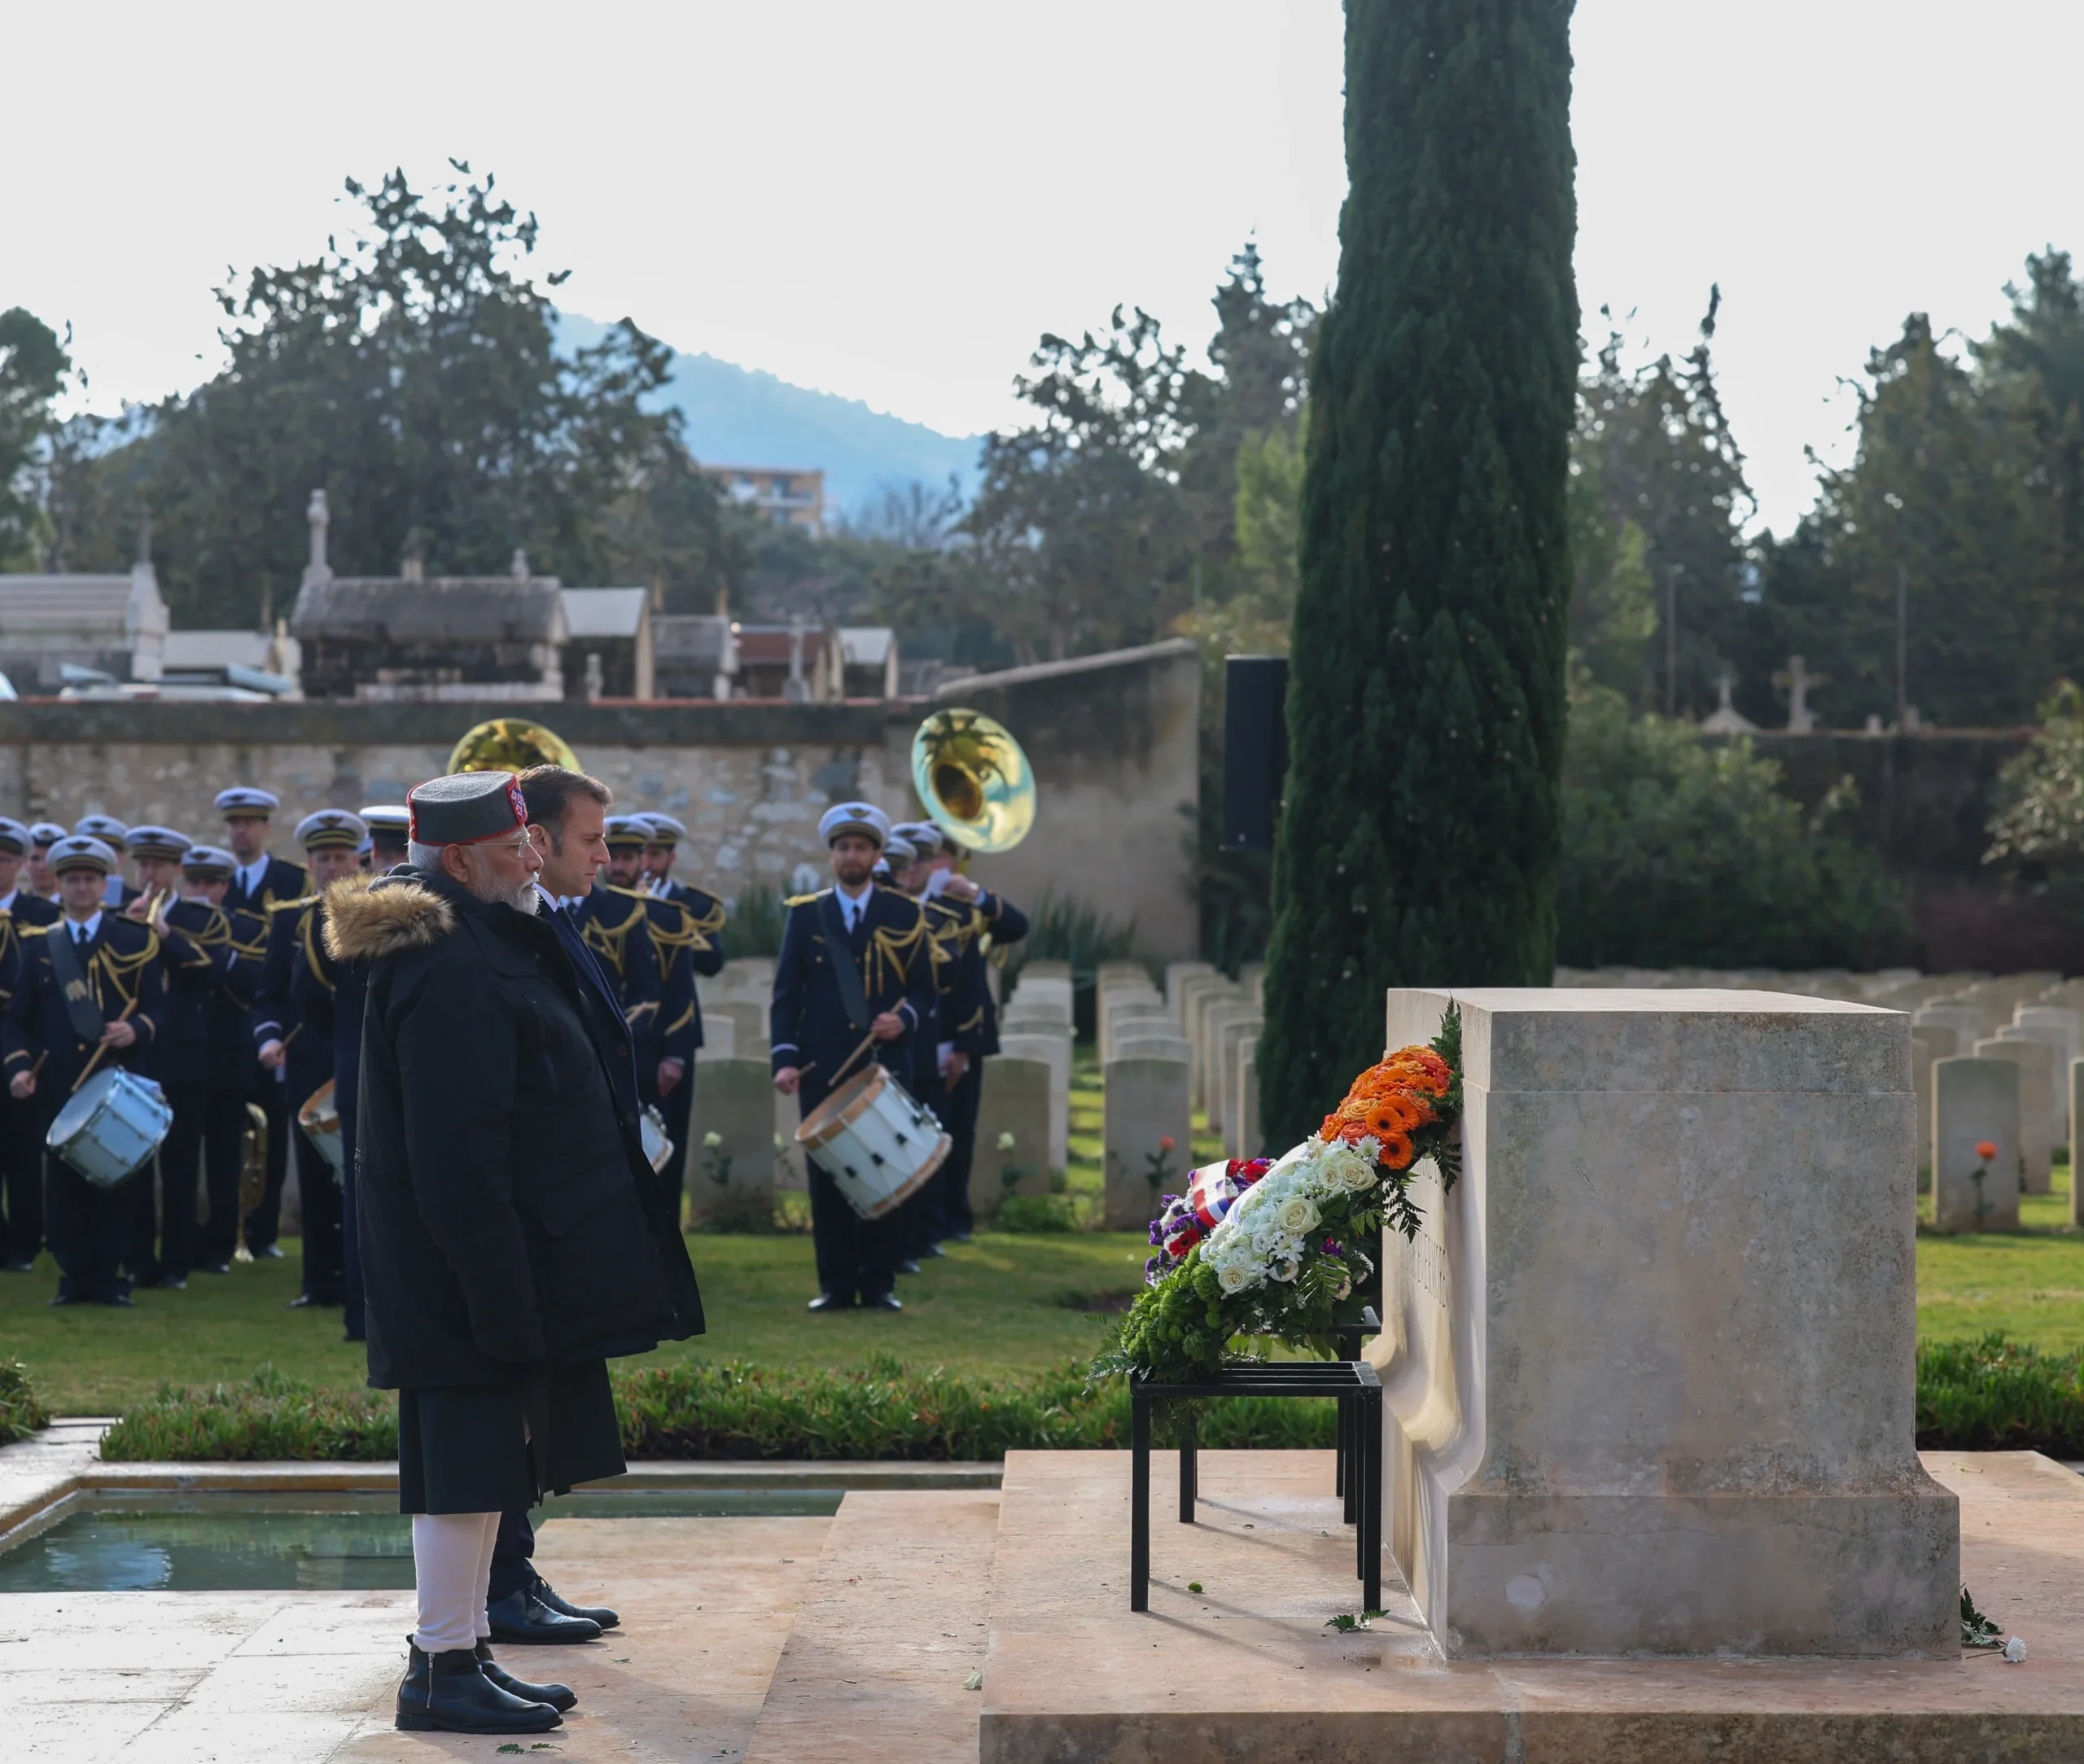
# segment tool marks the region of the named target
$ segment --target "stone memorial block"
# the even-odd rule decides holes
[[[1006,1057],[1040,1061],[1050,1068],[1050,1116],[1049,1166],[1053,1171],[1066,1168],[1068,1159],[1069,1100],[1073,1066],[1073,1046],[1068,1035],[1036,1033],[1000,1035],[1000,1053]]]
[[[2059,1026],[2064,1033],[2069,1050],[2066,1059],[2073,1059],[2084,1055],[2084,1013],[2072,1007],[2044,1002],[2021,1005],[2015,1009],[2014,1022],[2021,1027]]]
[[[979,1219],[991,1219],[1009,1194],[1046,1195],[1050,1192],[1051,1070],[1045,1061],[1000,1055],[987,1057],[984,1066],[969,1188],[971,1209]],[[1000,1146],[1004,1136],[1010,1136],[1010,1145]]]
[[[1985,1027],[1983,1013],[1977,1008],[1950,1001],[1927,1005],[1914,1014],[1914,1026],[1934,1026],[1950,1028],[1956,1036],[1957,1048],[1965,1049],[1991,1032]]]
[[[1095,1025],[1097,1044],[1104,1061],[1112,1045],[1117,1019],[1125,1017],[1169,1018],[1162,1001],[1154,988],[1103,988],[1097,996]]]
[[[1412,1184],[1424,1225],[1415,1241],[1386,1233],[1384,1333],[1370,1348],[1388,1407],[1386,1531],[1437,1643],[1454,1658],[1518,1653],[1806,1655],[1959,1660],[1959,1521],[1957,1499],[1924,1473],[1914,1448],[1915,1311],[1914,1143],[1907,1019],[1874,1008],[1759,992],[1579,988],[1463,991],[1464,1173],[1451,1196],[1427,1166]],[[1445,991],[1399,989],[1388,994],[1387,1046],[1429,1040],[1449,1000]]]
[[[1139,1057],[1112,1060],[1105,1066],[1104,1180],[1103,1221],[1107,1229],[1141,1229],[1158,1215],[1161,1194],[1183,1193],[1185,1179],[1193,1165],[1190,1110],[1188,1098],[1189,1066],[1186,1061]],[[1168,1152],[1161,1143],[1168,1137],[1173,1143]]]
[[[1972,1044],[1974,1057],[2008,1061],[2019,1066],[2019,1118],[2016,1174],[2025,1193],[2042,1194],[2051,1192],[2051,1150],[2056,1138],[2052,1126],[2056,1068],[2056,1050],[2044,1042],[1993,1038]]]
[[[1111,1005],[1108,1015],[1107,1041],[1102,1049],[1103,1058],[1110,1056],[1124,1038],[1134,1035],[1162,1032],[1169,1035],[1176,1034],[1176,1023],[1160,1000],[1120,1001]]]
[[[1191,1048],[1183,1038],[1173,1033],[1156,1031],[1127,1034],[1117,1041],[1114,1058],[1156,1057],[1191,1061]]]
[[[1259,1011],[1240,994],[1205,1009],[1202,1018],[1201,1038],[1194,1048],[1194,1102],[1209,1113],[1211,1127],[1218,1126],[1221,1106],[1221,1062],[1225,1035],[1235,1025],[1260,1021]]]
[[[2021,1066],[2013,1061],[1970,1056],[1937,1059],[1933,1063],[1933,1182],[1934,1225],[1942,1232],[2016,1229],[2019,1221],[2019,1177],[2021,1135]],[[1985,1161],[1976,1149],[1981,1142],[1995,1144],[1997,1156]]]
[[[1049,958],[1036,958],[1022,961],[1019,970],[1020,978],[1024,981],[1030,978],[1060,980],[1067,987],[1072,984],[1074,978],[1071,965],[1068,961]]]
[[[1262,961],[1241,964],[1238,976],[1238,983],[1248,999],[1255,1005],[1263,1006],[1267,964]]]
[[[1202,1000],[1212,993],[1228,993],[1235,984],[1220,974],[1188,975],[1182,982],[1177,996],[1170,1001],[1179,1032],[1192,1040],[1193,1026]]]
[[[738,1026],[734,1018],[726,1014],[705,1013],[703,1027],[703,1044],[696,1051],[697,1064],[708,1064],[720,1060],[736,1057]]]
[[[700,1061],[694,1082],[683,1186],[689,1215],[698,1221],[764,1228],[771,1224],[775,1186],[774,1096],[767,1061],[720,1057]],[[705,1142],[712,1132],[721,1142],[713,1148]]]
[[[2044,1043],[2049,1048],[2051,1057],[2050,1131],[2051,1146],[2065,1145],[2069,1130],[2067,1088],[2063,1079],[2073,1055],[2066,1028],[2060,1023],[2038,1022],[2025,1023],[2016,1022],[2001,1026],[1995,1039],[2003,1041],[2031,1040]]]
[[[1921,1172],[1930,1167],[1931,1090],[1930,1068],[1934,1059],[1954,1056],[1957,1051],[1957,1040],[1953,1029],[1942,1025],[1914,1025],[1911,1031],[1913,1086],[1918,1107],[1917,1167]]]
[[[768,1003],[742,996],[728,996],[703,1008],[704,1035],[706,1038],[715,1023],[727,1020],[734,1026],[733,1047],[743,1050],[754,1043],[768,1041],[771,1018]]]
[[[1216,972],[1212,964],[1200,961],[1184,961],[1167,963],[1164,974],[1164,995],[1168,1006],[1177,1018],[1180,1000],[1182,983],[1190,977],[1212,974]]]

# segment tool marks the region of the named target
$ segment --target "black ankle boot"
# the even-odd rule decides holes
[[[396,1725],[399,1729],[496,1735],[528,1734],[545,1731],[563,1725],[558,1711],[544,1704],[513,1696],[484,1676],[475,1650],[449,1650],[430,1655],[409,1640],[409,1670],[399,1689]]]
[[[545,1705],[560,1712],[572,1709],[578,1700],[575,1692],[563,1683],[533,1683],[514,1677],[497,1663],[488,1642],[482,1639],[476,1644],[475,1655],[485,1678],[501,1689],[523,1701]]]

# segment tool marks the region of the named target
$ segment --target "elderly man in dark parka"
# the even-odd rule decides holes
[[[605,1361],[700,1332],[702,1309],[684,1245],[641,1148],[638,1123],[619,1109],[569,957],[538,909],[524,799],[511,774],[480,772],[436,779],[411,793],[410,869],[329,903],[328,939],[335,958],[366,965],[357,1199],[371,1385],[399,1390],[401,1510],[413,1515],[418,1617],[396,1718],[401,1728],[507,1734],[546,1731],[576,1699],[564,1686],[524,1684],[492,1661],[484,1595],[499,1513],[624,1469]]]

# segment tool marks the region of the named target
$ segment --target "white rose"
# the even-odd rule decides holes
[[[1296,1280],[1299,1272],[1299,1263],[1293,1259],[1281,1259],[1274,1263],[1268,1271],[1272,1278],[1281,1282],[1291,1283]]]
[[[1340,1184],[1347,1190],[1356,1191],[1374,1188],[1377,1181],[1373,1167],[1356,1158],[1345,1164],[1339,1172]]]
[[[1000,1132],[996,1140],[996,1149],[1003,1153],[1015,1149],[1015,1136],[1010,1131]]]
[[[1234,1293],[1243,1290],[1254,1283],[1255,1276],[1250,1269],[1238,1263],[1228,1263],[1218,1268],[1219,1283],[1223,1291],[1228,1293]]]
[[[719,1132],[713,1131],[705,1132],[703,1143],[706,1149],[712,1151],[720,1149],[723,1143],[722,1137]]]
[[[1298,1196],[1284,1202],[1276,1216],[1278,1224],[1283,1232],[1291,1236],[1298,1236],[1310,1230],[1320,1223],[1321,1215],[1316,1203],[1307,1197]]]

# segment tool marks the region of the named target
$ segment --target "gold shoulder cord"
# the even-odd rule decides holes
[[[161,945],[156,933],[147,931],[146,942],[142,949],[132,956],[120,955],[107,943],[95,952],[90,965],[92,974],[106,978],[119,1003],[128,1007],[138,1001],[142,973],[160,957]],[[99,977],[94,981],[97,1001],[107,1008],[100,991]]]
[[[316,944],[316,925],[319,915],[316,911],[304,915],[300,930],[304,960],[311,973],[331,992],[337,992],[336,983],[330,977],[326,965],[322,962]]]
[[[630,930],[646,917],[646,908],[640,901],[621,924],[610,928],[598,918],[589,918],[582,934],[589,946],[612,965],[619,979],[626,978],[625,948]]]
[[[930,950],[924,914],[918,912],[908,930],[900,932],[884,926],[873,930],[866,955],[867,974],[865,977],[870,991],[876,990],[887,970],[901,987],[908,978],[914,958],[923,948]]]

